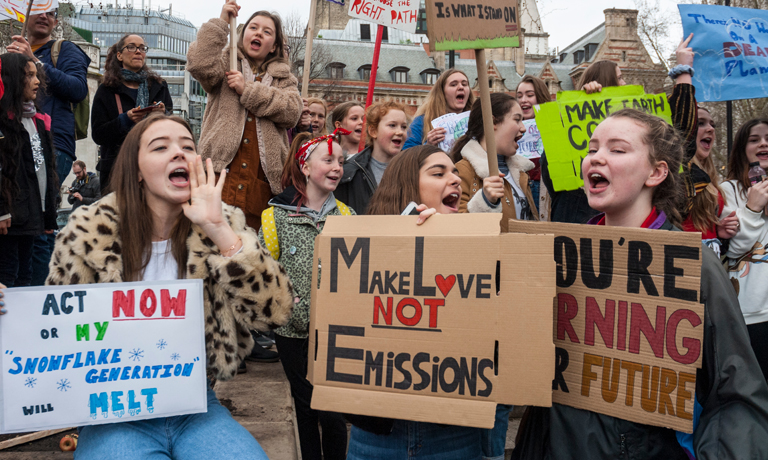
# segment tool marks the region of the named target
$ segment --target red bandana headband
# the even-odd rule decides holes
[[[346,135],[352,134],[351,132],[342,128],[337,128],[333,133],[315,138],[303,144],[302,145],[296,154],[296,158],[299,162],[299,166],[302,167],[316,147],[323,141],[327,141],[329,156],[332,152],[332,143],[337,134]]]

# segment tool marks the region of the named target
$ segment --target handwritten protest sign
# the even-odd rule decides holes
[[[694,392],[696,384],[696,370],[701,367],[704,330],[704,306],[699,301],[701,262],[701,243],[699,235],[682,232],[664,232],[660,239],[660,230],[527,222],[510,220],[509,232],[554,234],[557,294],[554,304],[553,336],[556,347],[555,377],[552,384],[554,402],[592,411],[640,423],[671,428],[689,433],[693,431]]]
[[[432,123],[433,128],[444,128],[446,131],[444,140],[439,143],[439,148],[446,152],[450,152],[457,139],[465,134],[468,128],[469,111],[457,114],[453,113],[446,114],[433,120]]]
[[[546,152],[550,176],[556,191],[574,190],[584,186],[581,171],[581,162],[588,152],[588,144],[595,127],[610,114],[624,108],[634,108],[660,117],[672,125],[670,106],[665,94],[651,95],[645,94],[642,86],[635,85],[603,88],[601,92],[587,95],[584,91],[573,91],[559,92],[555,101],[535,106],[535,117]]]
[[[172,281],[17,288],[5,290],[5,300],[9,308],[8,314],[0,318],[0,347],[3,351],[0,367],[0,432],[17,432],[137,420],[206,411],[206,367],[201,280]]]
[[[29,4],[29,0],[0,0],[0,20],[13,19],[21,22],[25,22],[25,15]],[[45,12],[52,11],[58,7],[58,0],[35,0],[32,7],[31,14],[40,14]]]
[[[768,97],[768,11],[764,10],[709,5],[679,4],[679,8],[685,37],[694,32],[694,36],[690,44],[695,54],[695,69],[693,81],[697,91],[697,99],[705,101],[722,101]]]
[[[518,20],[518,1],[500,0],[484,0],[480,3],[426,0],[427,30],[431,50],[457,50],[487,48],[514,47],[520,46]]]
[[[415,33],[418,20],[419,0],[354,0],[349,3],[350,5],[348,14],[352,17],[362,19],[386,26],[406,31],[406,32]]]
[[[329,218],[316,242],[313,279],[321,278],[313,287],[310,330],[309,379],[314,384],[312,407],[316,409],[400,419],[490,428],[494,425],[496,403],[550,406],[554,352],[551,335],[554,270],[551,235],[499,235],[499,214],[460,214],[434,216],[422,226],[416,226],[412,216],[360,216],[354,219]],[[318,265],[322,261],[322,277]]]
[[[517,154],[529,159],[533,159],[540,158],[542,153],[544,152],[544,148],[535,118],[530,120],[524,120],[523,122],[526,128],[526,132],[522,138],[518,142],[518,147]]]

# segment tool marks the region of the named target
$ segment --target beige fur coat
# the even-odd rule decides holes
[[[227,380],[233,377],[241,360],[250,353],[254,343],[249,329],[265,330],[285,325],[290,318],[293,306],[292,286],[282,266],[272,259],[270,253],[259,244],[257,234],[246,225],[242,210],[223,204],[224,217],[243,242],[243,250],[230,258],[223,257],[217,248],[198,226],[194,225],[187,241],[189,252],[186,268],[186,279],[202,279],[204,283],[205,332],[208,373],[219,380]],[[120,217],[115,195],[111,194],[90,206],[82,206],[72,213],[66,226],[58,235],[46,285],[86,284],[123,281],[121,245],[117,224]]]
[[[187,69],[201,84],[208,94],[208,103],[205,111],[198,151],[204,159],[212,158],[214,169],[218,174],[229,165],[239,149],[248,111],[257,117],[258,144],[262,168],[269,182],[273,193],[278,195],[282,190],[280,180],[284,164],[289,152],[287,129],[295,127],[300,118],[303,107],[297,80],[291,73],[289,64],[282,62],[272,62],[267,68],[261,82],[253,82],[253,72],[242,54],[238,49],[238,70],[242,72],[246,82],[243,94],[239,95],[227,85],[225,73],[229,70],[228,23],[216,17],[204,24],[198,32],[196,41],[191,44],[187,56]]]

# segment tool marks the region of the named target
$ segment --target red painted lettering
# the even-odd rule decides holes
[[[695,312],[686,309],[682,309],[674,312],[669,318],[666,329],[666,346],[668,355],[675,361],[682,364],[691,364],[697,361],[699,357],[701,349],[701,342],[697,339],[686,337],[682,339],[682,346],[686,348],[687,352],[682,356],[677,349],[676,335],[678,324],[685,319],[695,328],[701,324],[701,319]]]
[[[438,307],[445,305],[445,299],[425,299],[424,301],[425,305],[429,306],[429,328],[437,328]]]
[[[607,348],[613,348],[613,333],[615,310],[615,300],[606,300],[605,315],[603,315],[597,302],[594,297],[587,297],[586,300],[585,314],[586,318],[584,342],[587,345],[594,345],[594,330],[596,325]]]
[[[422,308],[420,304],[416,299],[410,298],[404,298],[399,302],[397,306],[396,313],[398,319],[403,325],[410,326],[414,326],[418,324],[421,318],[422,314]],[[406,317],[402,310],[407,306],[412,306],[415,311],[412,317]]]
[[[558,340],[565,340],[565,334],[567,333],[572,343],[580,343],[578,338],[570,321],[578,315],[578,303],[573,295],[562,293],[558,293],[557,323],[557,336]]]
[[[161,289],[161,313],[163,317],[169,317],[172,313],[176,316],[185,317],[186,299],[186,289],[180,289],[176,297],[174,298],[170,296],[169,290],[165,289]]]
[[[157,302],[156,297],[154,293],[151,289],[147,289],[143,291],[140,300],[140,310],[142,314],[146,317],[152,317],[156,310]],[[150,306],[146,306],[149,300]]]
[[[656,315],[656,325],[654,329],[645,310],[641,304],[632,302],[631,307],[631,317],[630,330],[629,353],[640,354],[640,332],[645,336],[655,356],[659,358],[663,358],[664,338],[665,331],[664,327],[666,316],[666,311],[665,307],[657,306]]]
[[[135,304],[134,290],[128,290],[127,294],[121,291],[113,291],[113,305],[112,310],[113,318],[119,318],[121,309],[126,317],[134,317],[134,310]]]
[[[374,297],[374,311],[373,324],[379,324],[379,318],[380,314],[384,316],[384,320],[386,325],[392,325],[392,321],[393,301],[392,297],[387,297],[387,306],[385,310],[383,305],[379,296]]]

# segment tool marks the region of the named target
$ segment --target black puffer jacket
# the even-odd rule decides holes
[[[47,176],[46,183],[45,209],[42,208],[42,202],[29,135],[23,126],[0,126],[0,130],[5,134],[5,139],[0,142],[3,155],[16,154],[16,181],[19,189],[15,193],[13,205],[9,205],[0,193],[0,217],[11,212],[11,226],[8,230],[8,235],[40,235],[46,230],[53,230],[57,229],[56,220],[56,213],[59,183],[55,171],[55,163],[50,125],[50,116],[38,114],[35,120],[42,147]],[[22,147],[18,149],[11,148],[13,143],[18,143]]]
[[[102,84],[97,90],[93,102],[91,117],[92,138],[94,142],[100,146],[100,161],[98,168],[100,175],[100,184],[102,193],[108,184],[110,172],[124,140],[134,123],[128,119],[121,120],[120,114],[115,96],[117,94],[121,100],[123,114],[136,107],[136,102],[133,96],[124,84],[116,88],[106,86]],[[172,113],[173,107],[173,102],[166,82],[158,83],[149,79],[149,98],[150,104],[156,102],[164,102],[166,113]]]
[[[697,460],[732,459],[768,459],[768,387],[751,348],[746,326],[735,293],[719,260],[712,250],[702,247],[701,300],[705,305],[702,367],[697,372],[696,399],[703,409],[694,432],[693,447]],[[532,421],[520,435],[521,439],[513,459],[538,459],[543,458],[556,460],[609,459],[667,460],[688,458],[678,441],[673,430],[645,425],[554,403],[551,409],[537,409]],[[667,220],[660,230],[677,230]]]
[[[371,198],[377,187],[374,175],[369,166],[372,150],[371,146],[367,148],[355,155],[344,164],[344,170],[342,179],[334,194],[336,198],[349,206],[359,215],[365,214]]]

